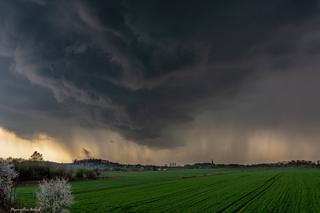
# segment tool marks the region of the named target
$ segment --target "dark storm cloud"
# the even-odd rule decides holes
[[[249,116],[248,129],[261,126],[270,119],[270,123],[282,123],[272,115],[277,110],[264,107],[260,99],[250,102],[257,109],[257,114],[240,104],[235,102],[220,118],[217,114],[225,102],[242,94],[240,87],[275,72],[284,72],[290,75],[290,65],[301,49],[298,45],[302,37],[311,31],[318,32],[316,28],[318,5],[317,1],[304,2],[295,0],[258,1],[116,1],[1,1],[0,6],[0,55],[8,61],[1,67],[4,81],[0,104],[1,108],[0,125],[23,135],[43,132],[55,137],[66,138],[68,134],[64,127],[76,127],[110,129],[135,142],[155,146],[167,147],[180,145],[184,142],[169,137],[175,129],[192,123],[198,113],[205,109],[210,108],[208,116],[212,122],[241,122]],[[310,40],[308,54],[317,55],[319,40]],[[277,109],[285,110],[289,105],[282,102]],[[260,114],[270,115],[265,120],[259,118]],[[289,113],[287,117],[292,117],[294,122],[300,120]],[[291,113],[300,113],[304,111],[302,107]],[[10,82],[20,82],[13,86],[6,84]],[[15,95],[24,97],[13,101]],[[260,68],[267,63],[268,70]]]

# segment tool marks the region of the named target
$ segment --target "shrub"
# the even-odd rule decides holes
[[[85,177],[84,173],[84,169],[77,169],[75,173],[75,178],[78,179],[83,179]]]
[[[85,169],[79,168],[81,169],[77,169],[75,173],[75,179],[79,179],[77,180],[84,179],[95,179],[99,177],[100,175],[100,174],[99,170],[95,169],[96,170],[90,169]]]
[[[62,178],[56,178],[54,179],[49,180],[45,180],[40,184],[39,185],[39,190],[37,193],[37,200],[38,206],[41,210],[42,212],[47,213],[53,213],[70,212],[66,209],[69,208],[73,202],[73,197],[71,191],[71,185],[67,183],[67,180]]]
[[[94,179],[98,178],[98,177],[100,174],[98,170],[86,170],[85,174],[87,179]]]

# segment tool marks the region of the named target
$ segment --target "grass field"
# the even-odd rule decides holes
[[[225,169],[218,169],[202,170],[195,169],[191,170],[179,170],[148,172],[108,173],[118,178],[110,179],[86,181],[72,182],[72,188],[75,198],[75,202],[71,209],[71,212],[181,212],[300,212],[320,212],[320,170],[316,169],[249,169],[245,170],[235,169],[223,170]],[[36,186],[20,186],[16,190],[19,207],[34,207]]]

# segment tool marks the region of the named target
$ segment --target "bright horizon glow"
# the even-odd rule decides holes
[[[37,151],[44,155],[44,160],[59,162],[71,162],[72,158],[66,149],[60,144],[52,138],[49,137],[44,134],[40,134],[37,138],[30,140],[21,138],[12,132],[10,132],[0,127],[0,147],[3,149],[0,149],[0,157],[5,158],[11,157],[16,158],[21,158],[28,159],[34,151]]]
[[[18,136],[14,133],[0,127],[0,158],[6,158],[11,157],[28,159],[35,150],[44,155],[44,160],[58,162],[72,162],[73,159],[80,159],[83,157],[82,152],[82,148],[89,149],[93,157],[110,160],[114,162],[136,164],[148,164],[163,165],[171,162],[175,162],[179,165],[201,162],[209,162],[212,160],[217,163],[237,163],[241,164],[266,163],[294,160],[317,160],[318,149],[314,149],[312,145],[306,141],[293,145],[287,142],[292,140],[283,135],[264,131],[251,135],[248,139],[247,148],[249,157],[245,160],[241,161],[241,156],[237,156],[233,150],[233,138],[223,138],[217,139],[224,145],[209,142],[215,140],[208,135],[197,136],[198,140],[197,144],[192,143],[192,140],[187,142],[184,146],[176,147],[172,149],[158,149],[145,146],[126,140],[116,133],[108,131],[92,131],[88,132],[80,131],[74,132],[74,138],[71,142],[74,146],[64,147],[64,143],[58,141],[44,134],[39,135],[33,139],[25,139]],[[107,139],[115,142],[107,142]],[[104,140],[106,143],[99,143]],[[85,143],[90,140],[90,144]]]

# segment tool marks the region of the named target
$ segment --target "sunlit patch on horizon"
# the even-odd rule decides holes
[[[21,138],[12,132],[6,130],[0,127],[0,147],[3,149],[0,149],[0,156],[3,158],[11,157],[16,158],[23,158],[28,159],[33,152],[37,151],[43,154],[44,160],[60,162],[70,162],[72,159],[68,151],[59,143],[54,139],[44,134],[37,135],[39,136],[31,140]]]

